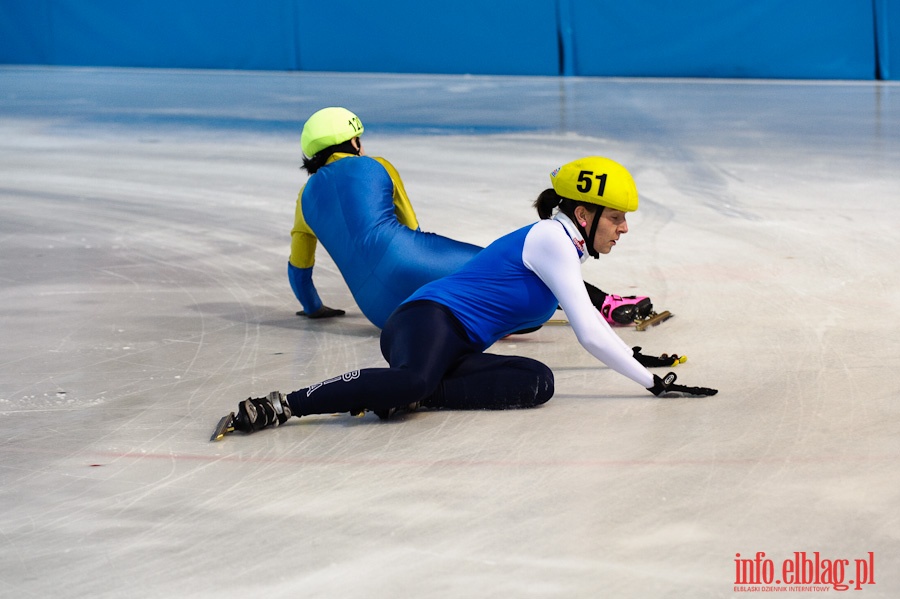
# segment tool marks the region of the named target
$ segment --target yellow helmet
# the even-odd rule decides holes
[[[552,171],[550,175],[552,187],[560,197],[596,204],[625,212],[635,211],[638,207],[638,195],[635,182],[627,169],[613,160],[598,156],[591,156],[582,158],[566,164]]]
[[[301,136],[301,146],[303,153],[310,158],[327,147],[340,144],[363,134],[364,128],[358,117],[347,109],[340,107],[327,107],[316,112],[305,122]]]

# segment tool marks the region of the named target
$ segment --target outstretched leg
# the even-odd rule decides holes
[[[294,414],[300,416],[314,414],[344,412],[358,413],[364,410],[383,412],[417,403],[435,393],[447,373],[466,355],[479,352],[478,348],[468,339],[460,324],[445,307],[435,303],[422,301],[403,305],[391,317],[386,324],[381,337],[382,352],[389,364],[390,368],[374,368],[352,371],[288,394],[286,398]]]
[[[388,414],[394,409],[420,404],[437,408],[460,409],[507,409],[532,407],[546,402],[553,395],[553,375],[547,366],[530,358],[485,354],[469,340],[463,327],[446,307],[431,301],[421,301],[403,305],[390,317],[382,334],[382,352],[391,367],[351,371],[288,394],[285,399],[285,414],[300,416],[315,414],[347,412],[358,413],[366,410]],[[268,417],[257,429],[270,425]]]

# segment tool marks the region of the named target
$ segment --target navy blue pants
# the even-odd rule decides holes
[[[386,410],[420,402],[423,407],[451,409],[509,409],[535,407],[550,399],[554,391],[553,374],[547,366],[535,360],[523,357],[487,354],[469,340],[464,328],[446,306],[430,301],[416,301],[400,306],[387,321],[381,335],[381,350],[390,367],[364,369],[347,373],[288,394],[287,398],[295,415]]]

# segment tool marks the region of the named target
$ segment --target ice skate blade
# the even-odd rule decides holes
[[[233,412],[222,417],[219,421],[211,437],[210,441],[213,442],[220,440],[227,434],[231,433],[235,430],[234,425],[234,418],[235,414]]]
[[[635,321],[636,331],[643,331],[652,326],[657,326],[675,315],[668,311],[664,311],[657,314],[653,313],[644,319]]]

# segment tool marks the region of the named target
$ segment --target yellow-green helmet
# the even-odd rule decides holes
[[[301,137],[301,147],[304,155],[311,157],[327,147],[337,145],[362,135],[364,128],[358,117],[347,109],[340,107],[328,107],[315,112],[304,124]]]
[[[559,196],[573,200],[596,204],[625,212],[635,211],[638,207],[638,195],[635,183],[630,173],[620,164],[610,159],[598,156],[591,156],[579,159],[559,167],[550,174],[551,183],[553,188]]]

